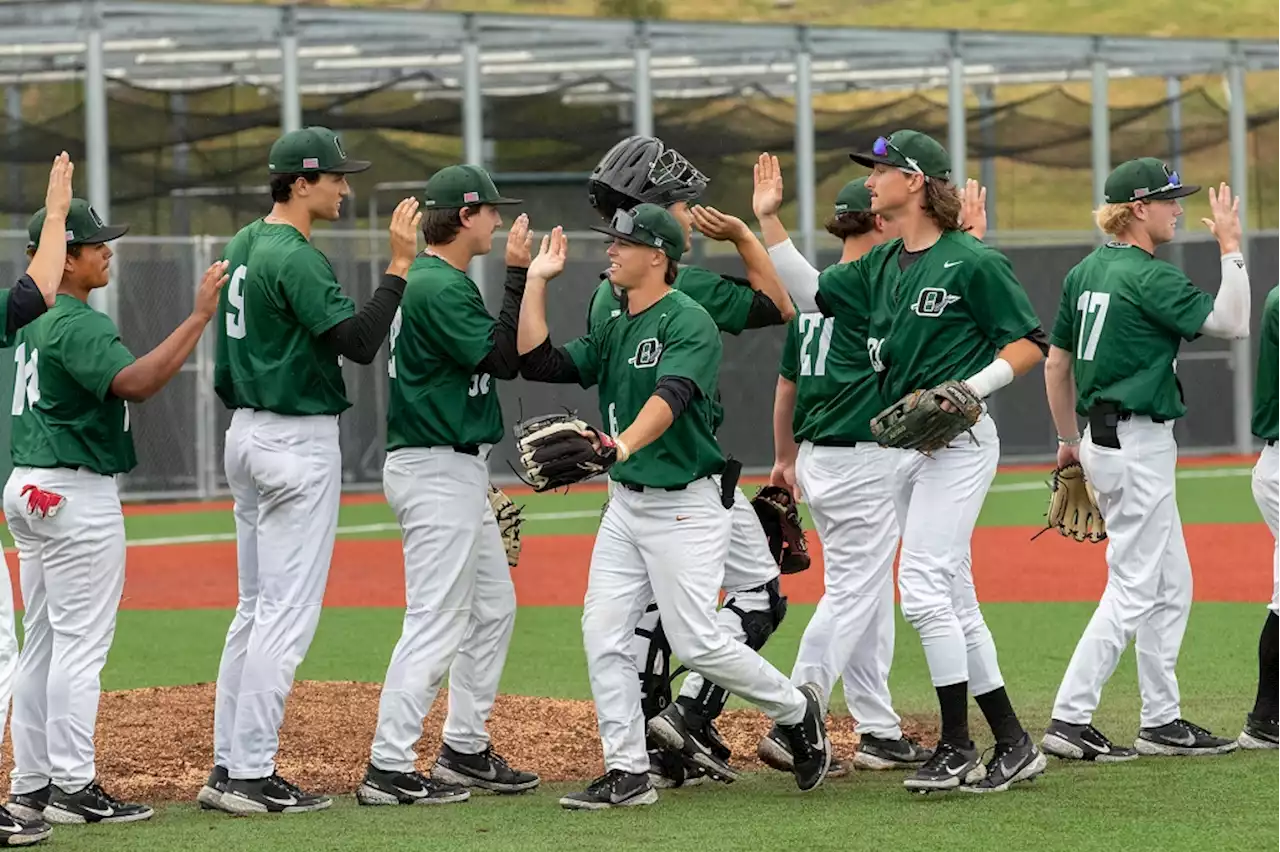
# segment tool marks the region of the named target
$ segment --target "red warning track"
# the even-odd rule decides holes
[[[978,528],[973,539],[974,575],[980,598],[983,602],[1097,601],[1105,585],[1104,546],[1071,542],[1050,533],[1031,543],[1035,528]],[[232,608],[237,596],[234,543],[130,547],[123,608],[138,609]],[[1195,577],[1195,599],[1201,601],[1264,602],[1270,600],[1273,539],[1263,524],[1187,525],[1185,532]],[[337,541],[325,603],[331,606],[404,606],[402,550],[397,539]],[[580,605],[584,594],[593,536],[529,536],[525,541],[520,565],[512,572],[521,605]],[[808,572],[784,577],[783,590],[796,603],[816,603],[822,592],[821,546],[810,532],[814,565]],[[17,558],[8,560],[16,595],[17,591]]]

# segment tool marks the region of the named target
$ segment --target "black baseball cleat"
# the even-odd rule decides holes
[[[869,734],[861,736],[853,761],[855,767],[866,770],[884,770],[914,768],[922,765],[932,757],[934,751],[920,745],[905,735],[895,739],[882,739]]]
[[[776,723],[768,734],[760,740],[757,746],[757,757],[765,764],[781,772],[793,773],[793,760],[788,741]],[[841,778],[849,772],[848,767],[833,754],[830,760],[827,778]]]
[[[52,785],[48,803],[43,812],[43,819],[52,824],[123,823],[150,819],[155,814],[149,806],[119,801],[108,794],[95,781],[80,790],[70,793],[64,791],[56,785]]]
[[[1236,741],[1216,736],[1207,730],[1182,719],[1178,719],[1158,727],[1141,729],[1134,745],[1139,754],[1157,756],[1200,756],[1224,754],[1236,750],[1238,746]]]
[[[201,809],[207,810],[214,809],[221,809],[221,800],[229,779],[228,770],[224,767],[215,765],[197,796],[197,802]]]
[[[696,786],[704,783],[709,777],[703,768],[687,760],[682,753],[664,748],[650,748],[648,752],[650,763],[648,774],[651,782],[655,788],[662,789]]]
[[[0,845],[7,846],[25,846],[39,843],[49,837],[52,832],[52,827],[42,819],[27,820],[19,818],[4,808],[0,806]]]
[[[1280,733],[1276,719],[1267,720],[1259,719],[1252,714],[1248,714],[1242,732],[1237,739],[1238,746],[1243,749],[1252,750],[1277,749],[1280,745]]]
[[[975,783],[960,786],[961,791],[975,793],[994,793],[1007,791],[1012,784],[1031,780],[1044,772],[1047,766],[1047,758],[1032,742],[1028,733],[1024,732],[1021,738],[1013,744],[995,744],[992,758],[986,766],[985,777]]]
[[[36,821],[44,821],[44,809],[48,806],[52,792],[52,784],[47,784],[42,788],[28,793],[12,794],[6,806],[9,812],[18,818],[29,822]]]
[[[717,755],[717,746],[699,734],[696,726],[689,724],[685,717],[685,711],[677,702],[669,705],[648,722],[647,731],[650,737],[661,746],[679,752],[713,776],[728,783],[737,780],[741,774]]]
[[[433,779],[462,787],[473,787],[505,794],[524,792],[536,788],[540,782],[539,776],[533,773],[512,768],[506,760],[489,748],[474,754],[457,751],[444,743],[431,773]]]
[[[464,802],[470,798],[470,791],[460,785],[430,778],[416,771],[406,772],[386,771],[369,764],[364,778],[356,793],[357,803],[367,806],[396,805],[434,805]]]
[[[617,807],[626,807],[648,805],[658,801],[658,793],[650,781],[648,773],[630,773],[620,770],[611,770],[604,775],[592,781],[583,792],[567,794],[558,801],[563,808],[573,810],[599,810]]]
[[[328,809],[332,803],[330,797],[308,793],[276,774],[264,778],[256,779],[230,779],[219,803],[221,809],[234,815],[247,815],[265,813],[304,813]]]
[[[966,748],[960,748],[944,741],[935,748],[933,756],[920,766],[914,774],[904,780],[903,785],[909,790],[924,793],[957,789],[964,784],[978,783],[985,775],[985,769],[981,763],[979,753],[972,743]]]
[[[1125,746],[1116,745],[1091,724],[1072,724],[1054,719],[1050,723],[1041,741],[1041,747],[1045,752],[1064,759],[1092,761],[1100,763],[1124,762],[1137,759],[1140,755],[1136,749]]]
[[[826,729],[819,689],[815,684],[804,684],[798,688],[806,700],[806,712],[801,722],[793,725],[777,725],[788,745],[792,760],[792,772],[801,791],[807,792],[819,786],[829,773],[832,756],[832,748]]]

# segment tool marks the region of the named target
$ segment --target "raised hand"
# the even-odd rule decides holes
[[[396,207],[392,214],[389,230],[392,259],[388,271],[401,277],[407,274],[409,267],[418,251],[417,241],[422,215],[418,210],[420,202],[414,198],[405,198]]]
[[[750,235],[750,231],[742,220],[705,205],[699,205],[690,209],[695,227],[706,236],[717,241],[736,241]]]
[[[225,260],[220,260],[212,264],[205,272],[197,289],[193,314],[200,317],[206,322],[215,314],[218,306],[220,291],[228,280],[227,270],[229,262]]]
[[[508,234],[505,252],[505,261],[508,266],[528,268],[531,262],[531,254],[533,235],[529,228],[529,222],[527,214],[520,214],[513,223]]]
[[[549,281],[562,273],[567,259],[567,238],[564,234],[561,226],[556,226],[551,233],[543,237],[538,254],[530,263],[527,275],[528,279],[540,279],[544,281]]]
[[[67,215],[72,198],[72,178],[74,170],[74,165],[71,161],[67,152],[63,151],[54,159],[50,174],[45,203],[46,215],[50,214],[63,217]]]
[[[754,187],[752,202],[753,211],[757,218],[776,216],[783,202],[783,182],[782,173],[776,156],[765,153],[761,153],[753,169]]]
[[[965,186],[961,192],[961,224],[973,237],[982,240],[987,230],[986,188],[980,185],[976,179],[968,179]]]
[[[1222,253],[1239,252],[1242,233],[1238,212],[1240,198],[1232,195],[1230,187],[1224,182],[1216,190],[1211,186],[1208,191],[1212,218],[1201,218],[1203,222],[1218,240]]]

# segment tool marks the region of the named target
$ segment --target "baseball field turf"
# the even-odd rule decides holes
[[[478,793],[467,803],[431,808],[358,808],[351,796],[368,753],[380,679],[400,630],[403,581],[397,526],[379,495],[352,495],[344,504],[324,615],[289,706],[280,755],[281,774],[335,794],[335,807],[320,814],[241,818],[198,811],[192,799],[211,762],[212,686],[236,591],[232,517],[226,504],[137,506],[127,509],[129,573],[115,643],[104,671],[98,766],[105,786],[123,796],[149,792],[158,814],[149,824],[57,828],[46,847],[69,850],[540,850],[693,848],[700,850],[817,849],[940,850],[1263,850],[1277,847],[1277,752],[1242,752],[1215,758],[1148,758],[1112,767],[1051,762],[1045,776],[1000,796],[980,797],[955,793],[918,797],[903,791],[900,773],[856,772],[801,795],[790,777],[759,769],[737,783],[663,792],[655,807],[593,814],[561,811],[555,799],[601,771],[578,623],[592,538],[604,494],[600,488],[582,488],[563,496],[510,491],[526,514],[524,553],[514,573],[520,608],[493,727],[496,748],[513,759],[554,764],[539,791],[511,798]],[[1038,740],[1069,656],[1105,582],[1103,547],[1065,541],[1052,532],[1030,542],[1043,520],[1046,472],[1003,471],[988,498],[973,545],[975,579],[1012,699],[1024,723]],[[1257,638],[1271,586],[1271,539],[1251,499],[1247,460],[1186,463],[1178,476],[1179,499],[1195,575],[1195,604],[1179,664],[1184,716],[1225,736],[1236,735],[1255,695]],[[906,726],[936,736],[936,704],[917,636],[899,617],[892,693]],[[820,560],[809,572],[783,579],[792,610],[764,653],[787,672],[821,586]],[[1131,649],[1107,688],[1095,723],[1115,740],[1131,740],[1139,722],[1136,676]],[[422,770],[434,759],[440,723],[439,699],[420,752]],[[734,728],[763,732],[764,719],[734,699]],[[833,729],[845,733],[836,753],[849,755],[848,718],[836,717]],[[737,739],[734,760],[750,767],[751,749]],[[989,735],[975,708],[972,727],[983,748]],[[846,714],[839,685],[832,698],[832,712]],[[1,772],[9,768],[7,735]]]

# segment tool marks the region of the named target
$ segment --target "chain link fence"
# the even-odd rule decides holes
[[[204,498],[226,494],[222,447],[230,416],[212,390],[214,336],[211,325],[187,364],[169,386],[146,403],[130,408],[139,465],[121,480],[122,495],[131,500]],[[191,313],[198,275],[223,252],[228,236],[126,237],[118,241],[108,302],[126,345],[138,356],[148,352]],[[784,329],[766,329],[726,338],[720,386],[727,417],[719,435],[723,447],[753,472],[769,468],[773,459],[771,413]],[[1212,453],[1232,450],[1234,419],[1250,402],[1231,398],[1233,356],[1227,342],[1204,338],[1183,346],[1177,367],[1189,410],[1174,430],[1184,453]],[[343,368],[352,407],[341,419],[344,486],[349,489],[379,489],[384,454],[387,395],[386,346],[371,366],[348,363]],[[1065,272],[1098,244],[1093,232],[990,237],[1009,257],[1046,329],[1052,324]],[[990,410],[1000,427],[1003,462],[1049,460],[1056,446],[1045,398],[1040,368],[991,397]],[[570,233],[570,258],[563,275],[552,283],[547,301],[552,341],[562,343],[585,332],[588,300],[604,267],[603,237],[593,232]],[[369,300],[389,257],[384,232],[322,231],[314,235],[314,243],[328,256],[347,293],[360,305]],[[536,384],[518,380],[499,386],[505,421],[569,407],[595,422],[600,418],[595,392],[572,386]],[[1198,285],[1215,292],[1220,272],[1216,242],[1194,238],[1161,249],[1161,254],[1180,264]],[[1278,279],[1276,231],[1251,234],[1250,260],[1255,330],[1266,293]],[[500,302],[505,234],[498,234],[477,275],[490,310],[496,314]],[[14,281],[24,267],[26,234],[0,230],[0,280]],[[699,239],[687,262],[741,275],[741,262],[718,245]],[[495,480],[511,478],[512,441],[503,441],[489,460]],[[839,259],[835,242],[823,236],[819,266]],[[13,360],[0,358],[0,387],[13,387]],[[0,442],[8,443],[8,418],[0,418]],[[1256,334],[1250,345],[1256,359]]]

